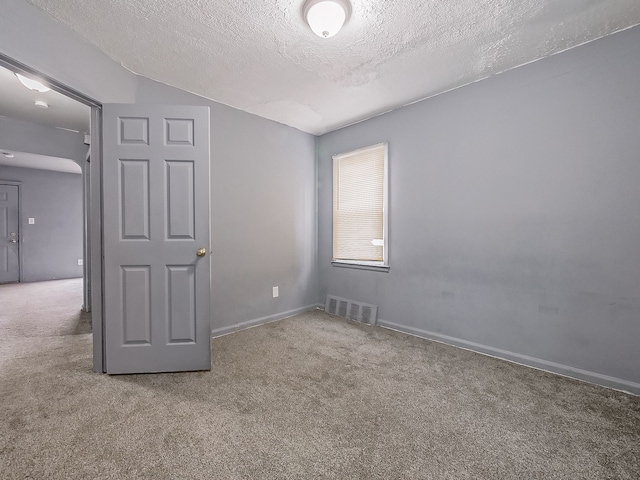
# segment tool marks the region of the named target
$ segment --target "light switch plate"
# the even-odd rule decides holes
[[[77,261],[77,265],[80,266],[84,265],[83,264],[83,259],[78,259]]]
[[[35,218],[31,217],[29,217],[28,220],[28,224],[32,225],[35,224]]]

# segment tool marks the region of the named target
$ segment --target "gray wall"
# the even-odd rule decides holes
[[[6,117],[0,117],[0,148],[7,150],[70,159],[77,163],[83,168],[86,160],[89,147],[84,144],[84,134],[77,133]]]
[[[318,138],[319,198],[319,302],[330,294],[379,305],[379,318],[392,327],[640,393],[640,89],[640,27],[635,28]],[[390,270],[389,274],[331,267],[331,155],[388,140],[390,159]]]
[[[135,103],[136,75],[112,60],[91,44],[52,18],[45,12],[23,0],[2,0],[2,9],[0,15],[0,52],[102,103],[112,102]]]
[[[315,210],[315,141],[313,136],[294,129],[187,93],[141,77],[136,98],[138,103],[194,104],[210,106],[211,112],[211,195],[212,285],[211,308],[213,333],[225,333],[241,322],[243,326],[315,306],[317,297],[317,277],[315,258],[316,231]],[[272,298],[272,286],[279,286],[279,298]]]
[[[0,180],[21,181],[22,218],[20,224],[20,245],[22,257],[22,281],[28,282],[67,278],[82,277],[83,267],[77,265],[77,260],[83,258],[82,175],[34,169],[0,166]],[[28,225],[28,217],[35,217],[35,224]]]

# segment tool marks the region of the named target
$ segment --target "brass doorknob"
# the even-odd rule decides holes
[[[198,249],[197,250],[196,252],[197,256],[202,257],[206,255],[206,248],[203,247]]]

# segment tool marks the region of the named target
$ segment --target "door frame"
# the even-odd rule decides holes
[[[102,103],[62,83],[51,77],[12,58],[0,53],[0,65],[16,73],[36,76],[45,80],[51,89],[88,106],[91,108],[90,138],[90,161],[81,166],[83,178],[83,196],[84,226],[83,230],[84,260],[83,278],[84,288],[84,299],[90,301],[90,305],[84,305],[85,309],[92,312],[93,353],[93,371],[100,373],[105,373],[104,349],[103,300],[102,264],[103,260],[102,215],[102,154],[101,150],[102,128]],[[89,193],[85,189],[87,173],[89,177]]]
[[[22,282],[22,262],[23,256],[21,244],[23,228],[22,227],[22,182],[16,181],[12,181],[4,180],[0,179],[0,185],[6,185],[17,186],[18,190],[18,236],[19,240],[18,247],[18,282]]]

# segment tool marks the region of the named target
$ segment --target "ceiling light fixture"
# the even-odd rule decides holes
[[[313,32],[320,37],[327,38],[331,37],[338,33],[348,18],[351,12],[351,6],[348,0],[307,0],[303,8],[303,14],[305,19]]]
[[[46,109],[49,107],[48,103],[42,100],[35,100],[35,106],[41,108]]]
[[[46,92],[50,90],[50,88],[42,83],[40,81],[25,77],[19,73],[15,73],[16,76],[21,83],[27,88],[34,91],[42,93]]]
[[[3,152],[3,155],[7,158],[14,158],[14,154],[9,152]]]

